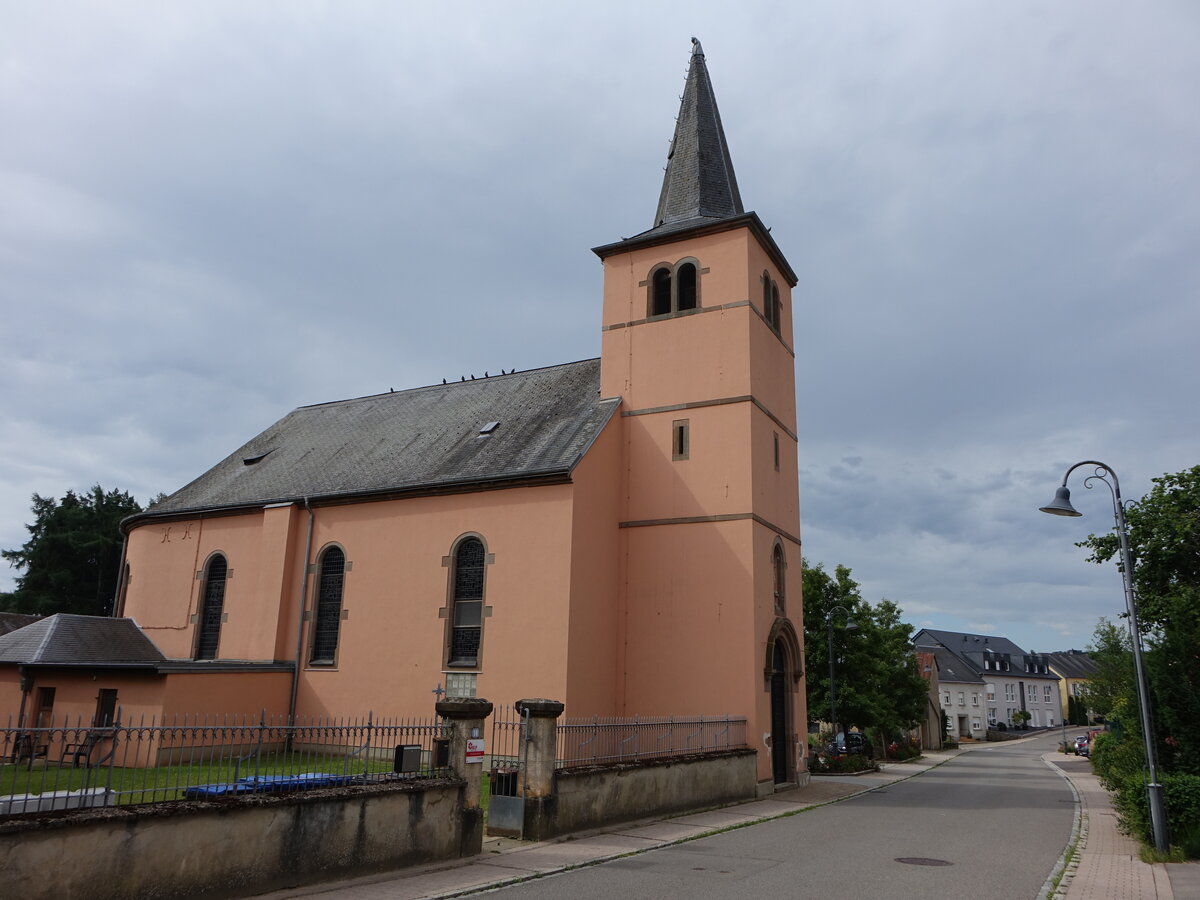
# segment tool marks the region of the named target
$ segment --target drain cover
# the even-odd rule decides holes
[[[906,857],[904,858],[896,858],[895,861],[904,864],[922,866],[950,866],[954,863],[945,860],[932,858]]]

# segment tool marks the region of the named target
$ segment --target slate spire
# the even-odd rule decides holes
[[[744,211],[701,44],[695,36],[687,79],[652,230],[665,225],[700,223],[705,219],[718,219],[741,215]]]

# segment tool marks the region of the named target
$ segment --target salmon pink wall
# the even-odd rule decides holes
[[[344,580],[343,610],[336,666],[303,666],[298,707],[302,714],[359,714],[371,709],[384,714],[431,715],[438,683],[445,684],[444,663],[451,551],[457,539],[467,534],[480,535],[492,562],[486,567],[484,604],[492,613],[485,617],[477,694],[500,704],[531,696],[563,697],[565,692],[572,522],[572,485],[561,485],[315,508],[313,560],[332,542],[344,549],[349,568]],[[310,578],[307,607],[312,611],[314,578]],[[306,626],[305,655],[307,660],[310,623]]]
[[[16,727],[19,716],[21,696],[19,668],[15,665],[0,666],[0,722],[6,727]],[[36,702],[31,699],[30,703]]]
[[[229,567],[223,609],[228,621],[222,625],[217,657],[268,661],[274,658],[275,628],[263,631],[258,593],[264,517],[262,510],[247,514],[229,515],[176,522],[149,522],[135,526],[128,535],[126,556],[131,575],[124,608],[168,658],[189,658],[194,654],[197,614],[203,582],[196,574],[204,571],[211,554],[223,552]]]
[[[649,408],[688,400],[749,394],[748,342],[745,338],[753,314],[747,306],[724,310],[715,307],[749,301],[746,284],[747,231],[735,230],[666,246],[646,248],[607,258],[605,267],[601,396],[622,396],[631,409]],[[682,258],[696,258],[702,269],[698,312],[648,322],[648,294],[643,282],[658,262],[674,263]]]
[[[571,558],[572,562],[567,684],[564,715],[617,715],[618,605],[620,584],[618,523],[623,502],[621,420],[613,417],[573,473],[574,493]]]
[[[629,498],[626,519],[637,521],[666,517],[686,517],[746,513],[752,508],[752,459],[749,454],[752,404],[738,403],[623,418],[627,434],[629,461]],[[687,459],[673,460],[673,421],[686,418],[689,423],[689,450]]]
[[[162,701],[162,715],[166,717],[189,717],[223,716],[256,718],[265,710],[268,717],[287,716],[292,673],[285,671],[251,672],[215,672],[172,672],[166,680]]]
[[[796,442],[756,408],[751,412],[751,451],[757,463],[753,469],[753,495],[752,504],[755,511],[766,520],[793,537],[799,537],[798,459]],[[774,465],[774,435],[779,439],[779,466],[777,471]]]

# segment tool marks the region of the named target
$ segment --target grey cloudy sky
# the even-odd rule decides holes
[[[763,217],[801,278],[795,295],[803,540],[808,560],[851,566],[868,599],[894,599],[914,624],[1002,634],[1035,651],[1086,645],[1099,615],[1115,616],[1123,604],[1116,570],[1090,565],[1072,542],[1112,526],[1109,498],[1072,482],[1082,520],[1039,515],[1069,463],[1096,457],[1115,466],[1128,498],[1146,493],[1152,477],[1200,463],[1197,344],[1200,331],[1200,6],[1186,0],[1137,4],[1099,0],[644,4],[320,2],[0,2],[0,397],[0,548],[23,543],[31,492],[55,496],[96,483],[148,497],[183,485],[294,407],[512,367],[529,368],[598,355],[601,267],[588,248],[649,228],[694,33],[703,41],[745,203]]]

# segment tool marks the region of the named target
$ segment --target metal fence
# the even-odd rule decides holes
[[[0,816],[55,809],[189,799],[210,799],[251,794],[292,792],[323,787],[443,777],[447,772],[450,727],[437,719],[331,718],[296,719],[257,717],[179,717],[168,721],[144,720],[124,724],[119,712],[113,724],[99,727],[83,721],[42,723],[41,727],[7,727],[0,731]]]
[[[597,717],[564,719],[557,723],[556,763],[558,768],[603,763],[628,762],[747,747],[745,718],[700,716],[684,718],[631,718]]]

